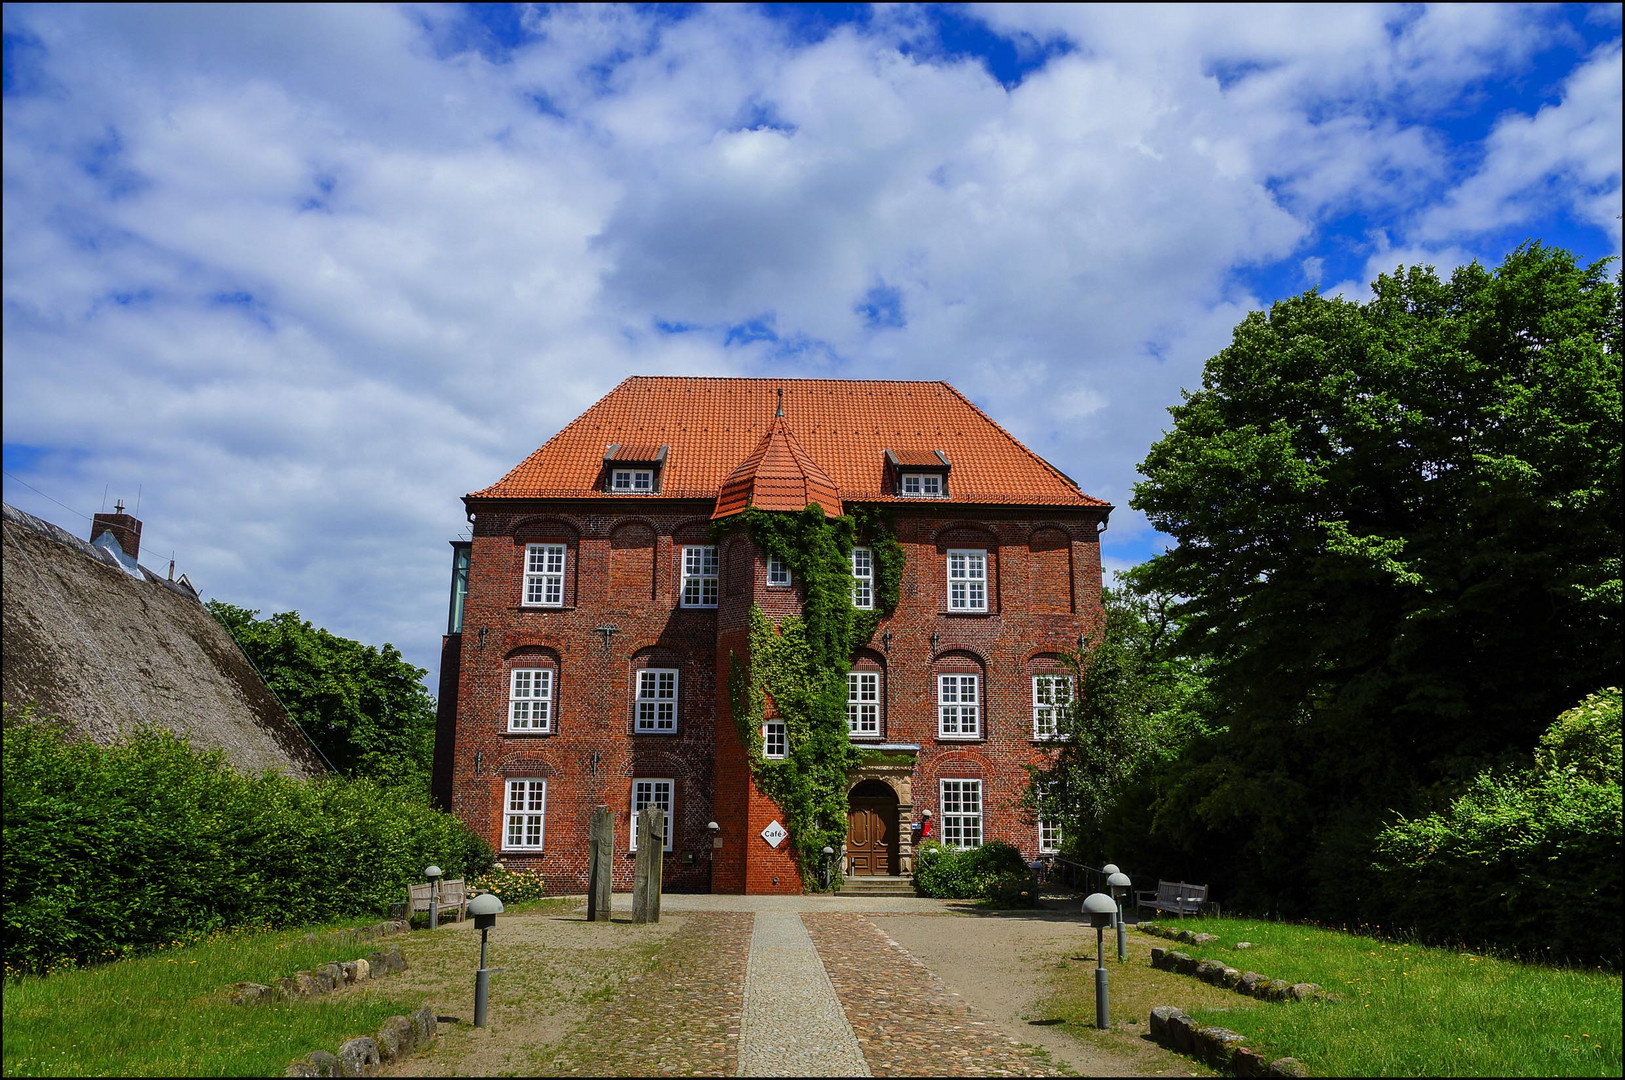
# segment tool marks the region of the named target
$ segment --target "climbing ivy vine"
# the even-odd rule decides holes
[[[853,652],[871,639],[881,616],[896,610],[905,555],[887,521],[877,512],[855,509],[847,516],[830,518],[815,504],[798,513],[749,510],[718,523],[720,533],[741,528],[770,556],[781,560],[803,587],[803,614],[786,618],[777,626],[754,604],[749,618],[750,665],[731,657],[729,690],[732,712],[759,788],[781,808],[807,889],[822,890],[823,847],[839,848],[846,831],[846,780],[864,753],[850,742],[846,718],[847,680]],[[875,609],[862,611],[853,606],[850,554],[855,542],[872,549],[874,565]],[[764,759],[761,730],[767,694],[786,728],[787,754],[783,760]]]

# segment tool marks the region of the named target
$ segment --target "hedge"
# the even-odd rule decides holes
[[[226,927],[318,921],[385,912],[431,862],[442,866],[448,877],[476,876],[493,863],[490,848],[452,816],[369,780],[324,779],[304,782],[273,773],[250,777],[234,770],[219,752],[200,752],[167,731],[145,730],[107,746],[68,738],[59,725],[7,707],[4,724],[5,961],[7,972],[38,972],[147,951]]]

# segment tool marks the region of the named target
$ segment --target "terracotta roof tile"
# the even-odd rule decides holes
[[[796,439],[783,416],[776,416],[769,431],[755,450],[725,481],[718,496],[713,518],[725,517],[751,507],[758,509],[799,511],[814,503],[821,505],[828,516],[841,516],[842,510],[839,489],[808,455]]]
[[[934,451],[928,451],[888,448],[888,452],[896,463],[901,466],[929,467],[937,469],[943,469],[948,467]]]
[[[623,461],[641,463],[655,462],[661,460],[661,451],[666,448],[661,445],[633,444],[618,445],[612,452],[607,446],[604,461]]]
[[[867,381],[633,376],[625,380],[497,482],[469,498],[630,498],[604,493],[597,485],[608,445],[669,445],[661,486],[662,497],[715,499],[740,465],[759,451],[766,466],[774,422],[775,390],[782,388],[787,439],[831,485],[816,501],[903,502],[887,487],[885,451],[931,454],[940,449],[952,463],[951,503],[1108,506],[1104,501],[1081,493],[1072,481],[1024,446],[945,382]],[[776,457],[772,468],[760,474],[766,486],[757,498],[783,498],[773,483],[796,483]],[[806,498],[811,471],[799,464]]]

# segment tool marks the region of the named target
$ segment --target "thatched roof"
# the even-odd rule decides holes
[[[146,722],[185,737],[196,748],[221,749],[235,766],[250,773],[271,769],[299,777],[324,775],[328,769],[258,676],[226,630],[211,615],[187,583],[175,583],[141,568],[138,579],[111,553],[6,504],[3,508],[3,690],[8,706],[35,705],[41,714],[57,717],[83,736],[104,743]]]

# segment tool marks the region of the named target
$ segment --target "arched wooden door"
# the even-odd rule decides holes
[[[847,842],[848,873],[853,876],[885,876],[898,874],[898,802],[895,792],[883,781],[869,780],[856,785],[849,797],[849,828]]]

